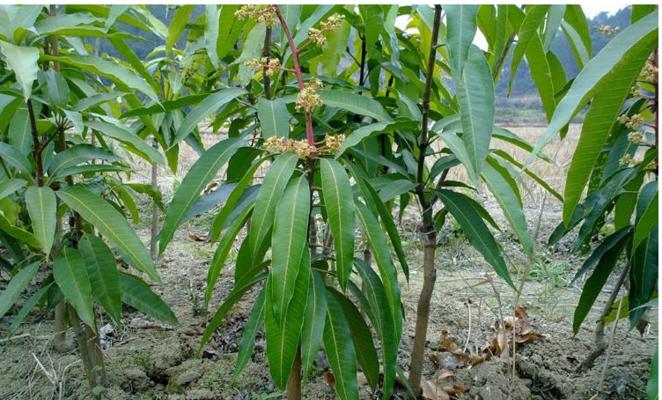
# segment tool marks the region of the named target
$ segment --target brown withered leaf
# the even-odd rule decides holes
[[[204,242],[207,240],[207,236],[208,235],[190,232],[189,233],[188,235],[191,240],[199,242]]]
[[[508,339],[509,335],[507,333],[505,329],[498,329],[496,336],[496,348],[495,353],[496,355],[507,354],[509,353],[509,343]]]
[[[440,348],[445,351],[452,352],[453,352],[459,349],[459,347],[455,341],[450,338],[449,335],[448,331],[444,330],[442,330],[441,335]]]
[[[205,194],[216,191],[219,187],[220,185],[216,182],[210,182],[205,188],[203,192],[203,194]]]
[[[448,370],[443,369],[439,371],[436,377],[437,380],[441,380],[455,376],[453,372]]]
[[[449,394],[441,387],[434,382],[435,381],[427,380],[421,384],[422,392],[422,398],[426,400],[450,400]]]
[[[637,323],[636,328],[639,333],[643,336],[649,324],[648,320],[644,318],[641,318]]]
[[[459,394],[463,393],[467,390],[466,389],[463,385],[457,384],[450,387],[444,387],[444,391],[448,394],[450,395],[455,394]]]
[[[324,378],[325,383],[333,389],[335,390],[335,378],[332,372],[328,370],[326,371],[325,371],[323,376]]]

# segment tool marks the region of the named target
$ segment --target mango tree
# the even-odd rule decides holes
[[[126,193],[130,188],[121,182],[121,174],[130,169],[121,156],[129,151],[150,161],[163,162],[158,153],[112,116],[119,114],[121,104],[110,100],[123,99],[130,103],[137,98],[133,90],[141,90],[147,96],[154,95],[150,88],[127,66],[89,55],[82,44],[83,38],[120,34],[104,21],[85,12],[59,14],[54,6],[46,12],[42,6],[18,6],[0,8],[3,30],[0,36],[0,51],[2,55],[2,143],[2,194],[1,239],[8,252],[4,264],[13,275],[6,290],[0,296],[0,316],[5,316],[19,296],[38,275],[44,275],[40,286],[24,304],[12,321],[13,330],[38,303],[62,310],[60,328],[65,329],[66,319],[76,332],[78,347],[90,386],[95,396],[100,396],[106,379],[97,329],[96,304],[117,323],[121,323],[122,302],[161,319],[175,324],[176,318],[168,307],[146,284],[141,275],[159,283],[160,278],[148,253],[124,215],[135,208],[134,199]],[[139,275],[118,271],[116,252],[121,263],[128,263]],[[111,89],[100,77],[113,78],[116,86]],[[57,221],[69,214],[68,227]],[[88,144],[91,135],[96,137],[98,145]]]

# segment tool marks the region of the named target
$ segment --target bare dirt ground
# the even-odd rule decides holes
[[[425,367],[426,379],[445,387],[460,386],[466,391],[455,396],[460,399],[589,399],[596,394],[602,379],[604,392],[617,388],[619,399],[644,399],[650,359],[658,340],[658,320],[653,316],[650,327],[641,335],[622,320],[613,336],[613,344],[590,371],[581,374],[575,369],[592,349],[594,324],[611,288],[609,284],[576,337],[571,332],[572,315],[583,283],[568,284],[585,257],[567,254],[569,239],[552,248],[545,247],[545,241],[561,217],[561,203],[533,185],[531,190],[523,195],[531,232],[537,232],[537,252],[520,301],[527,312],[534,330],[544,336],[543,340],[517,345],[515,376],[512,376],[512,356],[497,357],[469,368],[444,359],[442,369],[437,363],[443,356],[443,332],[463,349],[479,349],[495,337],[494,325],[500,314],[513,315],[515,292],[493,275],[483,259],[449,223],[440,238],[437,260],[438,275],[431,314],[428,349]],[[221,399],[233,400],[282,398],[282,394],[269,380],[262,335],[258,335],[255,355],[237,381],[231,377],[245,320],[256,292],[250,293],[236,306],[200,357],[196,353],[208,316],[201,309],[207,269],[215,247],[189,239],[189,232],[204,233],[210,221],[202,215],[180,229],[158,266],[165,285],[154,288],[174,310],[181,324],[168,327],[131,310],[124,310],[123,326],[114,326],[104,338],[106,363],[110,381],[105,396],[109,399]],[[56,353],[51,347],[52,315],[36,310],[12,338],[6,338],[7,320],[0,321],[0,399],[89,399],[87,386],[75,349],[65,354]],[[398,363],[406,375],[414,328],[417,298],[422,285],[421,252],[415,208],[411,208],[403,218],[401,232],[412,271],[409,283],[401,276],[402,296],[406,318]],[[545,152],[557,162],[555,166],[538,162],[533,169],[560,191],[579,128],[573,126],[565,142],[551,144]],[[322,360],[304,386],[304,398],[319,400],[336,398],[324,379],[324,364]],[[518,249],[509,232],[505,229],[498,237],[510,259],[512,276],[519,280],[529,262]],[[232,289],[232,265],[227,265],[219,280],[210,309],[212,313]],[[165,193],[170,193],[173,184],[190,166],[193,152],[187,148],[181,152],[182,166],[176,177],[166,177],[160,181]],[[515,127],[515,131],[532,141],[540,135],[543,129]],[[502,226],[504,220],[489,195],[480,199],[494,214]],[[146,217],[138,231],[147,243],[149,221]],[[515,158],[523,159],[524,152],[504,146]],[[376,399],[363,384],[361,399]],[[146,178],[148,168],[138,168],[136,179]],[[453,373],[440,379],[442,370]],[[393,398],[405,398],[402,390]],[[206,137],[205,141],[214,142],[215,137]]]

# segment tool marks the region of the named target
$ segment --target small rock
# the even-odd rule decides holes
[[[195,370],[187,370],[177,377],[176,382],[179,386],[183,386],[187,385],[196,380],[200,378],[201,375],[199,371]]]

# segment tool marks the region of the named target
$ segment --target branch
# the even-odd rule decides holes
[[[303,92],[304,88],[304,83],[300,61],[299,56],[299,52],[288,27],[285,18],[277,5],[273,5],[273,8],[279,19],[286,36],[291,51],[294,64],[296,78],[300,91]],[[313,147],[315,147],[313,132],[311,113],[307,110],[305,114],[306,124],[306,133],[308,144]]]
[[[424,183],[423,176],[425,163],[426,151],[429,144],[428,131],[429,107],[435,59],[436,59],[436,45],[438,40],[441,18],[441,5],[435,5],[435,14],[429,56],[427,66],[425,86],[422,101],[422,120],[421,135],[419,141],[419,153],[418,161],[417,178],[419,197],[422,201],[420,205],[425,206],[428,201],[424,201],[423,190]]]

